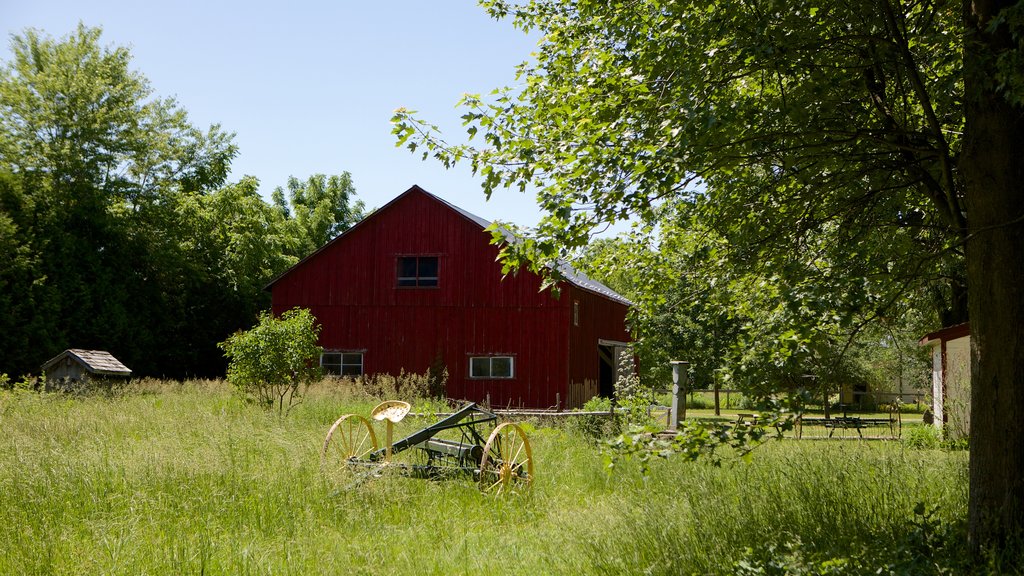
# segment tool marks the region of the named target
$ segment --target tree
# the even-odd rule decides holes
[[[170,196],[183,190],[202,194],[221,185],[237,148],[216,125],[203,132],[191,125],[184,111],[172,99],[154,99],[145,77],[130,68],[131,55],[127,49],[102,47],[99,29],[81,26],[59,41],[32,30],[11,38],[12,58],[0,67],[0,166],[10,183],[3,207],[14,225],[27,268],[22,268],[16,294],[35,320],[17,326],[18,342],[0,352],[5,370],[20,374],[38,368],[40,360],[68,346],[111,348],[132,366],[149,365],[140,373],[180,373],[183,367],[168,357],[165,363],[153,352],[169,349],[184,338],[165,329],[180,310],[167,309],[164,288],[180,279],[167,266],[173,234]]]
[[[360,216],[349,175],[315,178],[294,185],[294,219],[260,197],[255,177],[227,183],[230,163],[237,151],[231,136],[215,125],[201,131],[174,100],[154,97],[146,77],[131,68],[131,54],[126,48],[102,46],[100,29],[79,26],[73,33],[56,40],[32,29],[11,38],[12,57],[0,67],[0,245],[10,257],[0,268],[0,303],[8,313],[0,317],[0,369],[16,375],[36,370],[42,361],[67,347],[95,347],[112,350],[139,374],[176,377],[222,375],[226,365],[217,343],[242,326],[251,326],[269,303],[265,283]]]
[[[852,279],[834,275],[835,263],[827,259],[827,229],[806,237],[807,250],[792,253],[789,260],[769,269],[754,268],[733,255],[733,247],[695,218],[686,216],[687,203],[662,207],[678,213],[663,219],[653,246],[644,236],[598,240],[587,247],[576,265],[634,301],[630,314],[630,326],[645,375],[667,383],[669,359],[689,359],[692,379],[698,387],[737,386],[757,396],[804,389],[819,400],[824,393],[871,380],[873,389],[898,389],[899,374],[881,373],[875,366],[890,359],[889,348],[916,347],[917,338],[928,328],[913,311],[924,294],[911,294],[896,304],[885,303],[877,285],[863,278]],[[875,316],[880,302],[891,312],[889,318]],[[903,354],[890,363],[898,363],[909,355]]]
[[[948,323],[972,319],[973,351],[971,463],[970,530],[975,544],[998,543],[1024,529],[1024,425],[1017,416],[1024,408],[1024,337],[1017,328],[1024,320],[1018,287],[1024,273],[1023,162],[1022,6],[1008,0],[908,3],[899,0],[762,2],[758,1],[605,3],[592,0],[536,0],[519,4],[499,0],[482,2],[492,15],[543,34],[534,62],[519,66],[520,88],[500,90],[490,97],[466,96],[462,101],[469,139],[482,135],[484,146],[450,145],[404,109],[395,114],[395,132],[400,143],[446,163],[469,161],[488,195],[500,187],[538,188],[538,200],[547,213],[529,241],[507,246],[504,252],[517,263],[570,255],[585,244],[594,225],[635,216],[652,227],[660,222],[658,207],[667,200],[686,200],[752,265],[769,267],[804,247],[806,233],[828,228],[836,277],[867,278],[886,288],[875,315],[884,316],[902,291],[932,291],[938,318]]]
[[[236,333],[220,344],[230,362],[226,378],[241,393],[270,408],[275,407],[281,416],[299,401],[301,388],[320,378],[322,374],[318,362],[322,350],[317,344],[320,327],[309,310],[297,308],[286,312],[278,319],[266,313],[261,313],[258,324],[248,331]]]
[[[244,176],[239,182],[228,184],[208,194],[186,193],[175,195],[170,203],[173,213],[164,236],[172,242],[161,259],[163,273],[176,275],[175,290],[166,292],[167,307],[178,312],[166,322],[182,335],[180,343],[170,351],[170,358],[209,374],[224,374],[225,363],[216,344],[238,328],[254,325],[261,310],[270,307],[269,293],[263,290],[268,282],[298,260],[293,256],[298,240],[279,211],[260,198],[258,180]]]
[[[1020,43],[1024,33],[1024,9],[1019,2],[1001,0],[964,1],[966,31],[963,50],[965,103],[964,150],[960,162],[964,178],[966,211],[968,215],[967,266],[972,349],[970,460],[970,530],[977,540],[988,541],[1024,531],[1024,424],[1019,417],[1024,405],[1024,335],[1019,329],[1024,321],[1024,306],[1019,289],[1024,278],[1024,128],[1024,52]]]
[[[364,202],[354,201],[355,191],[349,172],[344,172],[340,175],[329,177],[323,174],[312,175],[305,182],[290,176],[287,185],[287,200],[284,188],[278,187],[274,190],[272,198],[275,205],[289,221],[293,229],[293,236],[298,239],[298,246],[295,255],[299,258],[305,257],[355,224],[363,217]]]
[[[39,255],[32,249],[35,243],[31,218],[31,198],[23,193],[18,178],[7,172],[0,171],[0,254],[5,255],[0,265],[0,309],[5,311],[0,317],[0,372],[8,371],[16,375],[24,373],[22,367],[39,365],[38,357],[33,357],[32,350],[49,348],[51,333],[45,320],[47,316],[53,313],[48,287],[39,281],[37,273]]]

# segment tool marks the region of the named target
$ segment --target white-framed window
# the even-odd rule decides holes
[[[580,303],[578,299],[573,302],[573,325],[578,327],[580,324],[580,314],[579,316],[580,308]]]
[[[363,374],[363,352],[326,351],[322,353],[320,363],[326,375],[349,376],[358,376]]]
[[[439,258],[435,256],[398,256],[397,261],[397,287],[437,287],[439,274]]]
[[[514,366],[514,357],[510,356],[470,356],[470,378],[479,379],[509,379],[514,378],[515,373]]]

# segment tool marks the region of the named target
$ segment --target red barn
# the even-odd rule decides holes
[[[630,302],[603,285],[565,267],[566,278],[557,297],[548,290],[541,291],[541,277],[526,271],[503,278],[497,247],[491,244],[488,223],[414,186],[270,282],[274,315],[295,307],[309,308],[322,325],[320,343],[325,350],[321,363],[328,372],[349,375],[409,372],[422,373],[440,361],[448,370],[447,394],[452,398],[482,401],[489,397],[493,406],[578,407],[596,394],[610,395],[614,378],[630,337],[624,322]]]

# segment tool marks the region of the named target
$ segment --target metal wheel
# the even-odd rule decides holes
[[[377,449],[377,440],[371,424],[366,418],[353,414],[347,414],[338,419],[331,427],[324,441],[321,456],[321,467],[323,471],[332,475],[347,468],[350,461],[361,458]]]
[[[495,428],[486,442],[480,466],[480,488],[483,492],[496,494],[525,492],[531,487],[534,476],[532,452],[529,442],[524,432],[518,425],[511,423],[503,423]]]

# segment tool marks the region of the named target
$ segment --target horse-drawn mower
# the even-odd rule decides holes
[[[397,471],[412,477],[437,478],[459,475],[471,477],[484,493],[524,492],[530,488],[534,477],[532,451],[525,432],[515,423],[497,423],[497,415],[471,402],[456,412],[397,441],[392,441],[393,427],[407,415],[410,409],[409,403],[386,400],[371,411],[370,419],[354,414],[347,414],[339,418],[331,427],[324,441],[321,457],[322,470],[331,478],[349,477],[354,483],[381,475],[386,471]],[[372,421],[386,423],[386,441],[383,447],[379,446]],[[418,449],[408,458],[398,456],[412,448]],[[486,440],[483,435],[491,427]]]

